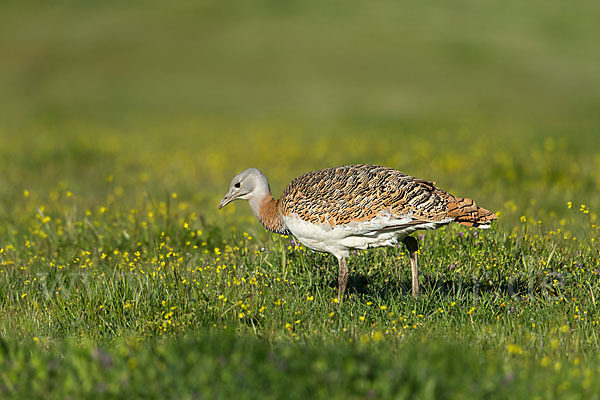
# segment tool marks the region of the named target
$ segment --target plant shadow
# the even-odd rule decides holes
[[[477,278],[457,277],[452,279],[448,279],[421,273],[419,287],[421,296],[425,294],[446,297],[513,297],[517,298],[536,297],[555,297],[560,296],[560,290],[540,280],[533,280],[520,277],[495,281],[487,278],[483,279]],[[410,278],[394,277],[386,278],[382,283],[380,277],[375,277],[362,274],[354,274],[349,278],[348,292],[368,297],[375,296],[386,298],[401,296],[412,296],[412,283]],[[337,288],[337,281],[332,281],[329,286]]]

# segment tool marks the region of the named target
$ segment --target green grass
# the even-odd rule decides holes
[[[327,344],[271,345],[259,340],[235,336],[229,333],[208,334],[192,331],[188,336],[170,340],[153,340],[150,345],[141,345],[131,337],[120,338],[109,347],[90,342],[76,343],[68,341],[50,347],[51,352],[42,352],[30,343],[20,346],[3,365],[9,367],[2,373],[13,382],[5,387],[5,392],[33,392],[26,382],[32,382],[36,393],[52,393],[57,397],[78,396],[93,397],[194,398],[199,396],[213,398],[346,398],[464,398],[483,397],[487,398],[526,397],[528,393],[537,393],[541,396],[551,398],[566,394],[576,398],[587,398],[598,389],[598,384],[584,367],[573,363],[561,366],[551,365],[540,372],[538,363],[529,359],[507,362],[501,359],[496,351],[476,352],[459,344],[425,340],[402,345],[399,352],[390,353],[376,345],[362,344],[351,346],[344,343],[334,346]],[[547,384],[547,379],[559,381],[557,388]],[[518,363],[521,368],[516,370],[510,365]]]
[[[310,2],[217,2],[138,5],[112,2],[4,3],[0,6],[0,87],[0,189],[0,398],[144,397],[149,398],[599,398],[600,262],[598,221],[600,177],[599,74],[597,4],[585,1],[566,10],[557,2],[505,2],[500,6],[465,0],[441,6]],[[408,256],[402,247],[362,251],[351,257],[349,294],[343,305],[337,304],[337,262],[333,256],[311,252],[292,240],[265,232],[243,201],[216,210],[233,175],[248,167],[258,167],[267,175],[276,198],[293,177],[313,169],[362,162],[382,164],[437,183],[440,187],[497,212],[500,220],[488,231],[449,226],[433,232],[419,232],[421,297],[411,298]]]

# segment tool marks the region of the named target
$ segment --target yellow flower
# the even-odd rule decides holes
[[[375,331],[373,334],[373,340],[375,340],[377,342],[381,341],[383,338],[383,333],[380,331]]]
[[[507,346],[507,350],[509,354],[523,354],[523,349],[518,345],[514,344],[510,344]]]
[[[556,362],[554,365],[554,369],[557,371],[559,371],[561,368],[561,364],[560,362]]]
[[[549,357],[545,356],[541,359],[540,364],[541,366],[545,367],[549,365],[551,361]]]

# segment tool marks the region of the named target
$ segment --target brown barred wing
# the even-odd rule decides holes
[[[354,165],[344,167],[332,168],[315,171],[295,178],[284,191],[281,198],[281,215],[297,214],[302,220],[313,223],[340,225],[356,222],[369,221],[382,212],[388,212],[399,218],[410,214],[415,219],[425,222],[438,222],[448,218],[446,214],[448,194],[434,187],[433,183],[411,177],[399,171],[389,168],[371,165]]]

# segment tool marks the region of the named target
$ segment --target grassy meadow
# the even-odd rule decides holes
[[[600,399],[600,196],[600,68],[598,4],[587,0],[565,8],[558,0],[486,4],[470,0],[404,5],[391,2],[257,1],[94,2],[65,0],[57,2],[5,2],[0,5],[0,386],[0,398],[335,398],[464,399],[479,398]],[[487,231],[451,225],[435,231],[419,232],[421,297],[412,299],[408,254],[403,246],[358,252],[349,261],[351,275],[347,300],[337,305],[337,261],[333,256],[311,252],[290,238],[267,233],[241,200],[216,210],[234,175],[249,166],[262,169],[276,198],[292,178],[309,170],[356,163],[379,163],[437,183],[439,187],[496,212],[500,219]]]

